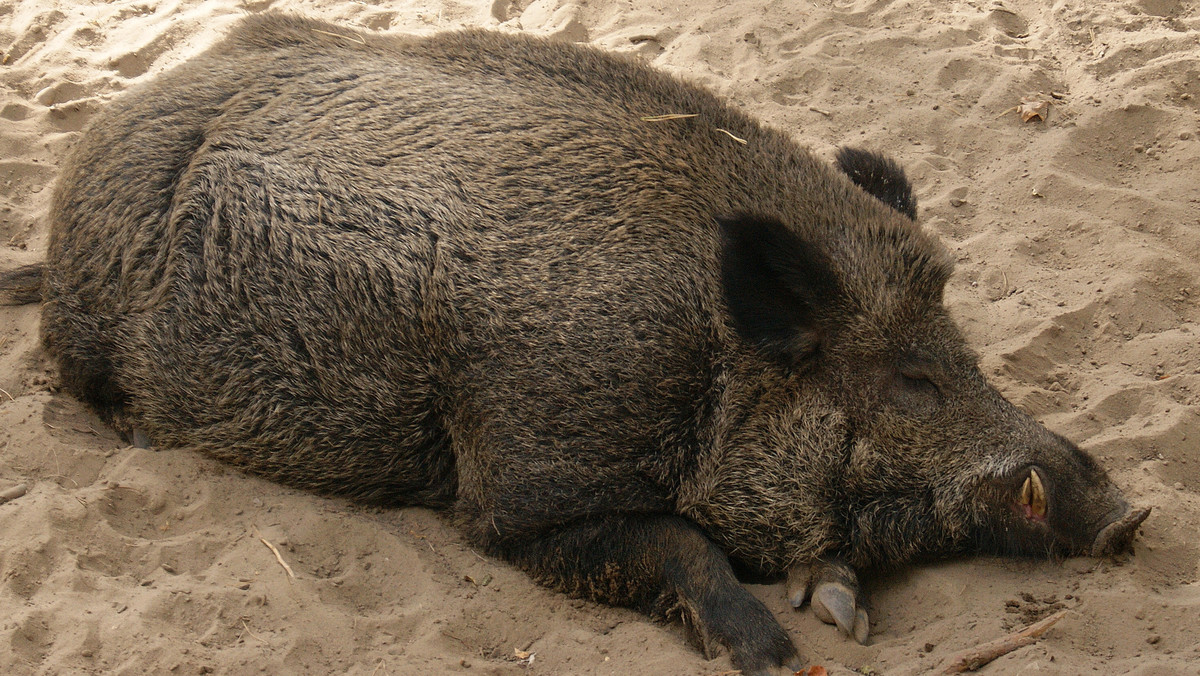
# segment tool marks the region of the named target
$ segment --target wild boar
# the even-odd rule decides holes
[[[473,30],[417,38],[364,33],[296,17],[268,14],[246,19],[209,51],[121,97],[95,118],[66,163],[52,203],[49,253],[42,277],[44,344],[60,365],[62,385],[139,443],[195,449],[287,484],[379,503],[444,507],[471,542],[564,592],[684,619],[708,655],[723,650],[747,673],[800,663],[793,642],[765,606],[738,584],[733,565],[771,575],[792,571],[791,599],[865,641],[868,618],[858,598],[858,570],[968,552],[1037,555],[1106,554],[1126,549],[1149,510],[1132,510],[1095,460],[1012,405],[987,383],[942,301],[952,259],[917,223],[912,188],[896,163],[867,151],[844,149],[833,166],[705,91],[625,57],[530,37]]]

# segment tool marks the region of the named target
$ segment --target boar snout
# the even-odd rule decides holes
[[[1047,429],[1007,402],[1001,402],[1000,410],[1007,413],[1007,434],[994,433],[1010,442],[996,450],[993,461],[1002,466],[986,481],[992,487],[983,499],[989,504],[981,545],[984,551],[1037,556],[1109,556],[1122,553],[1129,548],[1139,526],[1147,517],[1150,510],[1133,508],[1097,461],[1071,441]]]
[[[1103,557],[1119,554],[1129,549],[1138,527],[1149,515],[1151,508],[1131,509],[1129,505],[1122,500],[1118,508],[1114,509],[1114,517],[1101,527],[1092,545],[1091,552],[1092,557]]]

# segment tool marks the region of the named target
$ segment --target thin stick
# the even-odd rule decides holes
[[[0,504],[2,504],[16,499],[25,495],[27,491],[27,484],[19,484],[10,488],[0,492]]]
[[[278,549],[271,543],[264,538],[262,536],[255,527],[255,533],[262,543],[268,547],[273,552],[276,559],[283,568],[287,574],[289,579],[289,583],[295,582],[295,574],[287,563],[283,559]]]
[[[0,393],[2,393],[9,398],[10,401],[15,401],[15,400],[11,394],[7,391],[2,388],[0,388]]]
[[[645,122],[656,122],[677,120],[698,117],[700,114],[676,114],[666,114],[651,116],[644,116],[639,119]]]
[[[715,130],[723,133],[727,135],[732,139],[740,144],[744,145],[748,144],[746,140],[735,135],[729,131],[720,127]]]
[[[974,671],[1002,656],[1034,642],[1047,630],[1070,612],[1064,609],[1017,632],[961,652],[951,658],[950,663],[939,673],[945,675]]]
[[[241,623],[242,623],[246,633],[248,633],[250,636],[263,643],[267,643],[269,642],[257,635],[249,628],[244,618],[241,618]]]

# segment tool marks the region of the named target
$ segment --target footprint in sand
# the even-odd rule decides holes
[[[62,80],[45,86],[34,95],[35,102],[49,109],[48,114],[49,119],[54,126],[63,131],[79,131],[90,117],[100,109],[100,100],[90,95],[89,87],[69,80]],[[11,111],[20,116],[25,111],[15,108]]]
[[[32,196],[42,192],[49,186],[54,176],[53,168],[39,164],[17,160],[15,161],[0,161],[0,196],[18,206],[23,206],[29,203]]]
[[[12,121],[21,121],[26,119],[33,110],[27,106],[17,102],[9,102],[0,107],[0,118]]]
[[[575,42],[585,42],[589,40],[587,27],[582,23],[579,6],[573,3],[566,3],[559,7],[558,0],[536,0],[521,13],[519,23],[522,29],[535,32],[551,38]]]
[[[0,65],[12,65],[31,50],[44,44],[52,33],[54,28],[67,17],[61,12],[56,10],[39,14],[33,18],[29,25],[0,57]]]
[[[45,87],[35,94],[34,99],[37,103],[48,107],[78,99],[85,95],[85,89],[81,84],[69,81],[60,81]]]
[[[142,47],[115,58],[108,63],[108,68],[116,72],[122,77],[132,79],[145,74],[161,56],[175,46],[184,36],[185,32],[184,28],[178,26],[167,30],[156,36]]]
[[[14,653],[26,664],[32,666],[38,665],[46,659],[54,642],[54,633],[51,629],[51,623],[52,617],[45,611],[35,611],[28,614],[11,634],[11,647]]]
[[[371,30],[378,31],[384,31],[389,29],[396,20],[398,13],[394,11],[384,11],[375,13],[362,17],[358,21],[361,25]]]
[[[1002,5],[996,5],[989,14],[989,22],[1010,38],[1023,38],[1029,36],[1029,23],[1016,11]]]

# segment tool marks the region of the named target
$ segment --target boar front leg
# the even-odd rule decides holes
[[[634,607],[656,617],[680,617],[696,636],[705,655],[710,658],[728,649],[735,666],[748,674],[764,674],[781,665],[797,671],[802,663],[790,638],[767,608],[737,582],[726,555],[691,522],[678,516],[633,514],[586,518],[558,528],[532,540],[499,542],[495,552],[520,566],[542,584],[600,602]]]
[[[788,571],[787,588],[789,601],[793,607],[800,608],[806,601],[810,601],[814,614],[825,623],[837,625],[844,635],[852,637],[860,644],[865,644],[869,634],[869,619],[861,595],[856,573],[850,566],[835,557],[810,564],[797,564]]]

